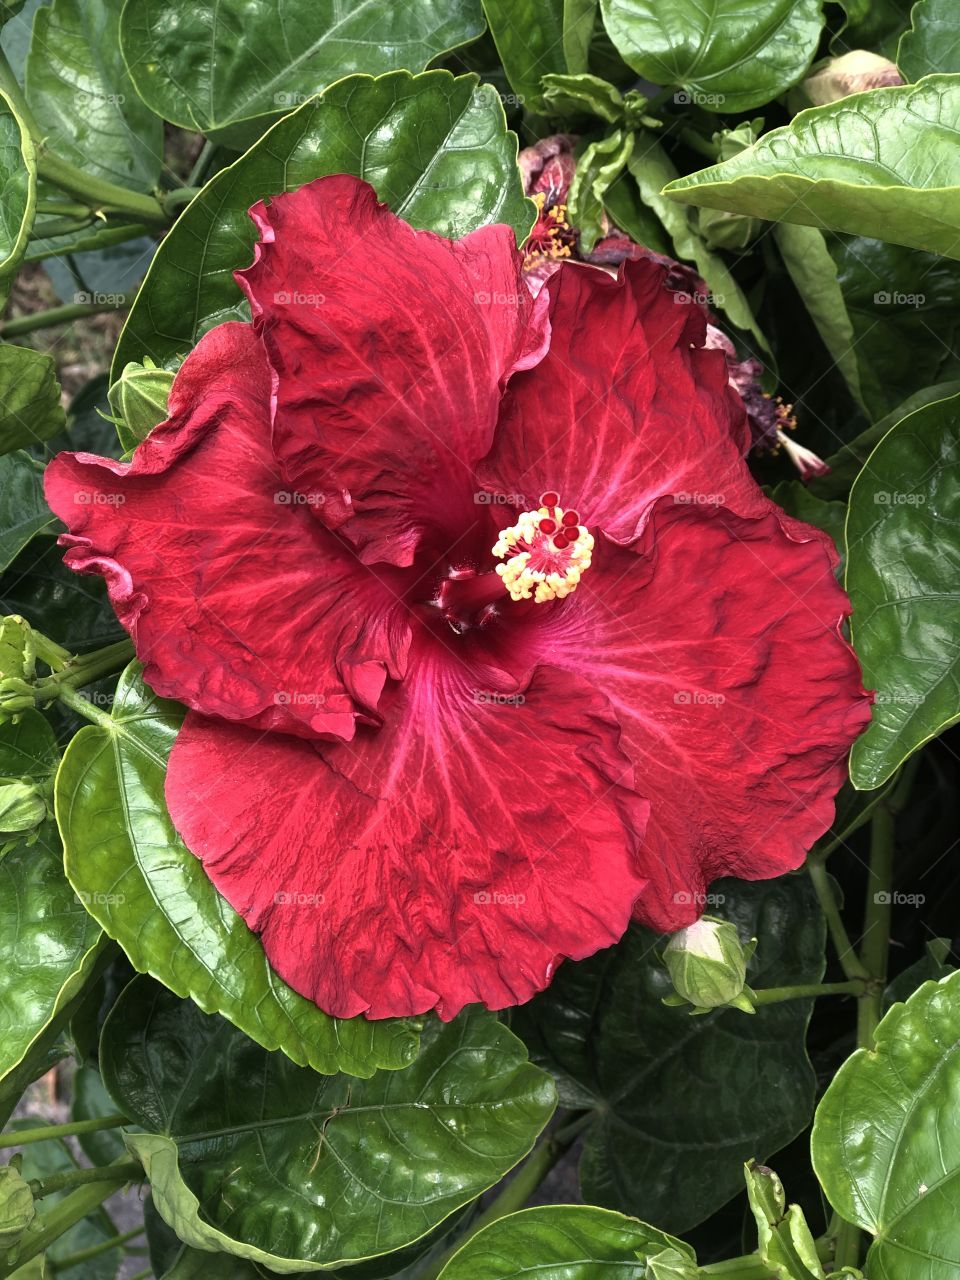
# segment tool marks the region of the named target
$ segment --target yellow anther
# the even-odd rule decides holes
[[[562,525],[564,511],[561,507],[544,508],[522,513],[515,524],[503,530],[492,550],[493,554],[506,562],[495,567],[511,598],[516,601],[533,599],[536,604],[566,597],[575,590],[583,573],[591,564],[594,539],[582,525]],[[551,522],[554,527],[547,532],[541,527],[542,522]]]

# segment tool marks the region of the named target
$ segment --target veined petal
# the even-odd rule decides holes
[[[410,565],[423,539],[438,539],[445,551],[466,535],[475,515],[475,465],[490,447],[504,385],[513,372],[540,359],[547,343],[546,300],[534,304],[521,278],[521,257],[509,226],[487,226],[455,242],[412,228],[378,202],[370,185],[344,175],[320,179],[250,210],[262,236],[253,265],[238,275],[264,339],[274,373],[273,445],[287,483],[302,494],[324,499],[312,509],[320,520],[353,542],[365,562]]]
[[[621,746],[636,766],[637,789],[651,804],[641,861],[650,882],[637,904],[637,916],[655,928],[673,931],[703,913],[707,886],[720,876],[762,879],[794,869],[833,819],[835,794],[844,780],[848,748],[870,719],[856,656],[840,634],[850,603],[833,576],[831,559],[817,541],[794,542],[774,515],[744,520],[723,509],[683,508],[665,499],[656,506],[642,538],[629,548],[602,539],[577,591],[549,614],[530,613],[522,641],[528,653],[578,675],[610,700],[622,728]]]
[[[257,727],[310,736],[351,737],[357,717],[369,719],[386,676],[402,675],[410,634],[397,583],[369,571],[297,501],[280,476],[269,441],[269,372],[260,342],[249,325],[229,323],[208,332],[184,364],[171,389],[168,420],[151,432],[128,465],[85,453],[59,455],[46,469],[46,498],[70,531],[61,538],[69,568],[104,576],[117,617],[132,635],[150,687],[205,713]]]
[[[743,461],[750,439],[742,402],[729,388],[723,353],[704,349],[705,319],[697,303],[664,287],[665,268],[650,260],[627,261],[616,280],[600,269],[565,263],[550,276],[542,293],[550,294],[551,339],[548,354],[533,368],[514,377],[507,390],[493,448],[478,470],[483,489],[519,494],[535,501],[542,492],[557,491],[564,506],[575,507],[584,524],[624,543],[638,535],[653,503],[665,494],[691,506],[723,504],[743,516],[762,515],[771,508]]]
[[[581,958],[619,939],[647,879],[637,860],[647,807],[633,792],[633,770],[617,746],[619,727],[605,698],[561,671],[542,670],[522,693],[494,671],[458,666],[430,638],[411,660],[409,677],[391,691],[382,730],[360,731],[352,743],[327,745],[256,733],[189,715],[172,753],[166,795],[175,824],[221,893],[260,935],[271,963],[284,980],[333,1015],[382,1017],[436,1010],[445,1019],[477,1000],[495,1009],[526,1000],[547,984],[561,957]]]

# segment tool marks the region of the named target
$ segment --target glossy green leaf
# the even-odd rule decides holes
[[[98,577],[78,575],[65,567],[62,560],[63,552],[51,538],[39,538],[29,544],[0,578],[0,612],[21,614],[37,630],[78,653],[97,648],[122,638],[124,634],[109,604],[103,580]]]
[[[861,236],[828,236],[826,243],[836,268],[837,281],[854,334],[853,354],[859,373],[860,398],[874,422],[894,409],[909,397],[931,384],[960,377],[960,261]]]
[[[594,31],[598,18],[598,0],[563,0],[562,39],[565,60],[567,71],[573,74],[585,73],[589,70],[590,51]]]
[[[690,212],[663,196],[663,188],[677,177],[677,170],[664,149],[654,137],[644,133],[637,136],[628,167],[636,181],[641,200],[657,215],[671,238],[676,256],[694,264],[710,290],[709,305],[714,309],[723,311],[735,327],[751,335],[764,351],[769,351],[767,341],[758,327],[749,304],[723,258],[709,249],[695,228]]]
[[[351,173],[370,181],[393,211],[415,226],[457,238],[489,222],[511,223],[521,241],[529,233],[535,209],[522,195],[515,136],[506,130],[502,105],[492,86],[478,86],[475,76],[454,77],[446,71],[433,71],[414,77],[402,71],[374,79],[359,76],[341,81],[279,123],[239,161],[217,174],[192,203],[160,246],[124,328],[112,367],[115,380],[126,363],[149,355],[161,365],[187,353],[206,329],[238,314],[242,297],[231,273],[251,261],[256,231],[246,211],[256,200],[295,188],[326,174]]]
[[[871,789],[883,783],[909,755],[960,717],[960,660],[955,641],[960,625],[960,540],[956,529],[960,498],[960,395],[920,408],[892,428],[872,453],[852,489],[846,532],[847,554],[846,587],[853,605],[852,638],[863,668],[865,687],[878,690],[870,726],[852,747],[849,774],[856,788]]]
[[[25,253],[35,214],[37,193],[37,164],[35,148],[27,128],[6,95],[0,90],[0,306],[5,304],[11,282]],[[0,426],[0,450],[2,450],[2,426]]]
[[[892,426],[916,410],[935,401],[947,399],[960,393],[960,380],[934,384],[909,397],[890,413],[825,459],[831,471],[827,474],[813,479],[808,487],[816,496],[826,499],[845,497],[870,455]]]
[[[859,1225],[876,1237],[866,1259],[866,1275],[891,1280],[954,1280],[960,1270],[960,1220],[957,1215],[955,1189],[960,1170],[960,1130],[955,1122],[956,1099],[960,1090],[960,973],[936,983],[926,983],[904,1004],[894,1004],[877,1028],[873,1050],[858,1049],[839,1069],[818,1107],[811,1140],[813,1165],[831,1205],[848,1221]]]
[[[915,85],[874,90],[800,113],[788,126],[771,131],[748,150],[727,162],[675,180],[666,191],[676,201],[874,237],[960,259],[960,77],[930,76]]]
[[[48,355],[24,347],[0,343],[0,454],[42,442],[64,428],[65,415],[60,403],[60,388],[53,359]]]
[[[0,1120],[5,1120],[23,1088],[64,1053],[56,1044],[85,985],[93,975],[102,950],[100,929],[83,908],[64,876],[61,850],[54,823],[49,822],[33,845],[20,844],[0,859]],[[25,712],[18,724],[0,724],[0,776],[28,777],[47,782],[56,768],[58,754],[53,732],[40,712]]]
[[[40,8],[35,17],[27,66],[26,95],[48,146],[59,156],[96,177],[135,189],[148,190],[157,185],[163,158],[163,125],[138,97],[122,59],[119,46],[120,5],[107,0],[54,0],[54,4]]]
[[[568,70],[564,50],[564,0],[483,0],[483,9],[509,82],[520,104],[533,112],[543,108],[541,77],[548,74],[564,73]]]
[[[614,1209],[630,1209],[667,1231],[684,1231],[705,1218],[742,1189],[744,1160],[763,1159],[792,1139],[808,1122],[813,1106],[815,1078],[803,1046],[812,1003],[792,1001],[760,1007],[753,1017],[734,1009],[694,1017],[660,1003],[673,989],[659,957],[666,940],[634,926],[617,946],[581,963],[563,965],[548,990],[517,1011],[513,1024],[537,1060],[554,1071],[563,1105],[594,1110],[596,1119],[587,1132],[579,1171],[584,1199]],[[746,979],[753,989],[818,981],[824,967],[824,926],[813,891],[805,875],[758,883],[717,881],[703,906],[710,915],[734,921],[742,940],[760,939]]]
[[[270,967],[259,939],[217,892],[174,829],[163,798],[166,762],[183,715],[181,707],[155,698],[132,666],[120,679],[109,726],[86,726],[69,744],[57,780],[57,817],[64,840],[67,875],[91,912],[139,971],[150,973],[179,995],[191,997],[202,1009],[223,1014],[268,1049],[278,1049],[318,1071],[369,1075],[379,1068],[398,1068],[410,1062],[418,1052],[415,1023],[399,1020],[333,1019],[284,984]]]
[[[438,1280],[517,1280],[534,1275],[538,1280],[649,1280],[648,1259],[672,1248],[691,1265],[690,1278],[696,1277],[695,1255],[690,1247],[639,1220],[596,1207],[577,1205],[550,1205],[525,1210],[503,1217],[478,1232],[454,1255],[441,1272]]]
[[[908,81],[915,81],[931,73],[960,73],[960,22],[955,0],[917,0],[911,11],[911,28],[901,36],[897,53],[897,64],[902,77]]]
[[[42,468],[24,451],[17,451],[0,456],[0,571],[6,569],[19,553],[35,535],[50,525],[55,518],[44,500]]]
[[[854,330],[838,280],[836,264],[830,254],[824,235],[817,228],[784,222],[775,227],[774,236],[788,272],[831,358],[843,376],[854,399],[862,404],[859,367],[856,354]]]
[[[126,1132],[127,1147],[145,1164],[157,1210],[187,1245],[229,1252],[285,1274],[310,1271],[386,1253],[416,1240],[499,1179],[526,1153],[555,1108],[555,1090],[548,1076],[528,1062],[522,1044],[488,1012],[470,1012],[447,1024],[429,1021],[418,1061],[399,1072],[379,1072],[368,1080],[321,1076],[278,1053],[268,1053],[223,1019],[206,1015],[141,977],[130,985],[108,1018],[101,1043],[101,1068],[111,1097],[145,1132]]]
[[[372,0],[345,7],[336,0],[276,0],[274,4],[250,6],[241,0],[128,0],[121,13],[120,32],[121,48],[140,96],[159,116],[183,127],[208,133],[254,119],[260,129],[334,81],[355,73],[376,74],[402,69],[418,72],[439,56],[480,36],[485,28],[479,0],[418,0],[418,4],[385,4]]]
[[[634,70],[656,84],[682,87],[685,92],[677,101],[693,102],[712,111],[735,113],[759,106],[778,96],[803,76],[816,51],[823,23],[820,0],[757,0],[746,10],[738,0],[716,0],[706,7],[695,0],[600,0],[604,23],[617,49]]]

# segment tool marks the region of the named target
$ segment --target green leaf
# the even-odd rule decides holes
[[[25,252],[35,215],[37,192],[37,162],[35,149],[28,130],[9,99],[0,90],[0,308],[5,304],[11,283]]]
[[[935,401],[946,399],[960,392],[960,379],[927,387],[911,396],[885,417],[825,459],[830,468],[830,473],[813,479],[808,488],[817,496],[827,499],[846,496],[867,459],[892,426],[917,409]]]
[[[78,653],[101,647],[124,636],[108,601],[104,580],[95,576],[81,576],[66,568],[62,559],[63,551],[50,539],[36,539],[24,549],[0,579],[0,609],[5,614],[16,613],[22,615],[37,630]]]
[[[101,1044],[101,1063],[107,1088],[120,1109],[146,1132],[126,1132],[127,1147],[145,1164],[157,1210],[185,1243],[250,1259],[282,1273],[312,1271],[389,1252],[414,1241],[503,1176],[528,1150],[554,1110],[555,1092],[549,1077],[528,1062],[521,1043],[487,1012],[469,1012],[447,1024],[429,1021],[418,1061],[400,1072],[379,1072],[368,1080],[320,1076],[279,1053],[268,1053],[225,1020],[207,1016],[141,977],[128,987],[106,1021]]]
[[[588,71],[591,44],[598,14],[598,0],[563,0],[562,39],[566,67],[568,72],[575,75]]]
[[[482,35],[484,23],[479,0],[418,0],[417,4],[385,4],[364,0],[346,8],[337,0],[276,0],[274,4],[250,6],[241,0],[127,0],[120,18],[120,43],[139,95],[156,114],[176,124],[208,134],[250,120],[260,130],[334,81],[356,73],[378,74],[401,69],[420,71],[441,55]]]
[[[693,262],[711,291],[710,305],[725,312],[733,325],[752,336],[763,350],[769,352],[769,347],[754,318],[751,308],[724,260],[708,248],[692,224],[690,213],[662,195],[663,187],[677,178],[677,170],[659,142],[647,134],[638,134],[628,167],[637,184],[641,200],[656,214],[671,237],[676,255],[682,259]]]
[[[960,1223],[956,1211],[955,1187],[960,1168],[960,1130],[955,1123],[955,1100],[960,1089],[960,973],[936,983],[926,983],[904,1004],[895,1004],[878,1025],[873,1050],[859,1049],[841,1066],[818,1107],[811,1140],[814,1169],[832,1206],[844,1218],[876,1236],[866,1259],[866,1274],[890,1280],[954,1280],[960,1270]]]
[[[671,1248],[692,1264],[691,1276],[696,1276],[695,1255],[690,1247],[635,1218],[591,1206],[550,1205],[518,1211],[491,1223],[471,1238],[448,1262],[437,1280],[517,1280],[534,1275],[540,1280],[647,1280],[649,1258]]]
[[[865,687],[878,690],[869,728],[852,746],[849,774],[856,788],[868,790],[881,785],[908,756],[960,717],[960,659],[955,642],[960,622],[960,591],[956,513],[960,499],[960,395],[918,409],[891,429],[872,453],[851,491],[846,533],[847,553],[846,586],[853,605],[852,638],[863,668]]]
[[[873,420],[883,416],[913,394],[934,383],[960,376],[960,262],[870,238],[829,236],[827,242],[854,335],[854,355],[858,368],[862,403]]]
[[[960,27],[954,0],[917,0],[911,11],[911,28],[900,37],[897,53],[897,64],[902,77],[908,81],[916,81],[931,73],[960,73]]]
[[[54,823],[48,822],[33,845],[19,844],[0,860],[0,1120],[4,1121],[26,1085],[64,1054],[56,1043],[103,952],[100,930],[77,899],[63,873],[62,854]],[[52,729],[39,712],[25,712],[18,724],[0,724],[0,775],[48,780],[57,766],[58,752]]]
[[[79,1067],[73,1075],[72,1086],[73,1097],[70,1120],[79,1121],[102,1118],[116,1115],[116,1109],[104,1086],[99,1072],[96,1067],[85,1065]],[[117,1129],[106,1129],[78,1135],[77,1141],[90,1162],[95,1165],[104,1165],[125,1157],[125,1147],[122,1136]]]
[[[600,0],[605,28],[624,59],[642,76],[660,85],[684,87],[688,101],[713,111],[735,113],[759,106],[780,95],[803,76],[815,53],[823,24],[820,0],[755,0],[747,11],[738,0],[715,0],[705,7],[696,0]]]
[[[793,1204],[788,1207],[781,1181],[773,1170],[750,1161],[745,1167],[748,1200],[758,1229],[758,1251],[762,1262],[782,1280],[823,1280],[824,1274],[813,1237],[799,1205]]]
[[[960,259],[960,78],[930,75],[918,84],[873,90],[799,113],[788,126],[771,131],[748,150],[726,162],[676,180],[667,189],[667,195],[680,202],[864,235]]]
[[[53,5],[41,7],[35,17],[26,74],[26,94],[34,115],[43,132],[45,142],[57,155],[98,178],[138,190],[152,190],[159,178],[163,157],[163,122],[141,103],[119,52],[120,6],[108,0],[54,0]]]
[[[597,76],[582,74],[548,74],[543,77],[543,95],[549,116],[566,119],[594,116],[609,123],[618,123],[623,119],[625,107],[623,96],[615,86]]]
[[[399,1020],[333,1019],[284,984],[270,967],[259,939],[218,893],[174,829],[163,799],[166,763],[183,715],[182,708],[153,696],[133,666],[120,678],[109,727],[87,726],[70,742],[57,778],[57,815],[64,841],[67,875],[91,913],[122,947],[137,970],[150,973],[176,993],[193,999],[205,1011],[223,1014],[267,1049],[280,1049],[295,1061],[320,1071],[370,1075],[380,1067],[395,1069],[410,1063],[418,1049],[414,1022]]]
[[[42,442],[65,427],[65,414],[60,402],[60,386],[57,380],[54,360],[48,355],[17,345],[0,344],[0,454]]]
[[[765,1158],[793,1138],[808,1122],[813,1106],[815,1079],[803,1045],[812,1002],[792,1001],[760,1007],[753,1017],[730,1009],[696,1017],[661,1003],[673,988],[658,955],[667,940],[634,926],[617,946],[581,963],[562,965],[548,990],[517,1011],[512,1024],[529,1046],[533,1057],[556,1073],[562,1105],[595,1110],[595,1121],[586,1134],[580,1172],[584,1199],[615,1209],[631,1208],[668,1231],[683,1231],[703,1220],[743,1188],[743,1162],[750,1157]],[[808,877],[796,876],[755,884],[724,879],[713,885],[704,907],[710,915],[734,921],[742,941],[760,940],[746,979],[753,988],[819,981],[824,967],[824,925]]]
[[[853,327],[838,280],[837,269],[828,249],[824,235],[817,228],[783,222],[775,226],[774,235],[787,270],[833,361],[841,373],[854,399],[863,405]]]
[[[0,456],[0,571],[5,570],[33,537],[51,524],[55,518],[44,500],[42,468],[25,452],[18,451]]]
[[[231,274],[251,261],[256,234],[246,210],[257,200],[298,187],[324,174],[352,173],[373,183],[381,199],[412,225],[456,238],[488,222],[509,222],[522,242],[533,224],[535,209],[522,195],[515,136],[506,130],[502,105],[493,87],[478,85],[475,76],[454,77],[446,71],[433,71],[414,77],[403,71],[376,78],[358,77],[343,80],[286,118],[236,163],[217,174],[184,213],[159,248],[123,330],[113,365],[114,381],[128,361],[141,361],[146,353],[162,365],[189,351],[201,334],[220,321],[240,314],[241,294]]]
[[[483,9],[499,55],[511,86],[521,104],[531,111],[542,110],[544,103],[540,78],[547,74],[564,73],[568,70],[564,52],[564,0],[483,0]]]
[[[603,140],[588,145],[578,159],[576,171],[570,186],[567,203],[571,223],[579,228],[581,248],[590,253],[603,233],[603,199],[609,188],[620,178],[633,150],[634,135],[628,131],[618,129]]]
[[[934,937],[926,943],[923,956],[913,964],[899,974],[888,985],[884,993],[884,1010],[888,1009],[894,1002],[907,1000],[925,981],[939,981],[954,972],[955,966],[947,962],[952,950],[950,938]]]

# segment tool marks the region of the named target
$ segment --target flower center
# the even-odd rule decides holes
[[[496,571],[513,601],[533,599],[536,604],[563,598],[576,589],[582,574],[591,564],[594,539],[580,523],[579,513],[559,506],[559,493],[549,492],[542,495],[538,510],[521,513],[515,525],[503,529],[491,552],[505,562],[496,566]]]
[[[548,193],[538,192],[532,197],[536,202],[539,210],[537,220],[525,244],[526,265],[530,265],[543,258],[561,259],[571,257],[577,236],[566,219],[566,205],[559,204],[547,205]]]

